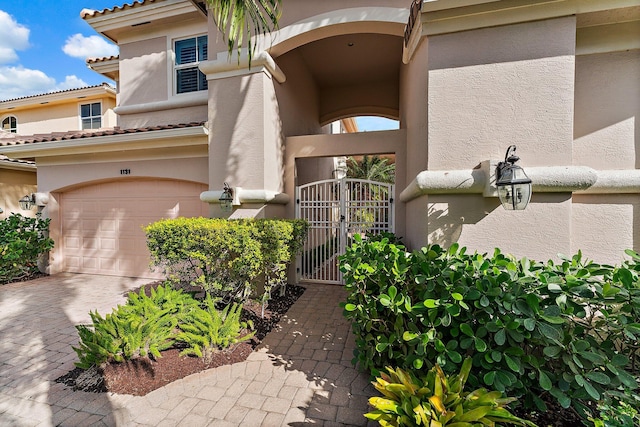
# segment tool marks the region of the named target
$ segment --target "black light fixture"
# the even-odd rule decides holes
[[[31,210],[32,208],[35,204],[35,196],[36,195],[32,194],[30,195],[26,195],[23,197],[18,201],[19,205],[22,210]]]
[[[219,199],[220,204],[222,212],[231,212],[233,209],[233,189],[230,188],[229,184],[225,182],[224,185],[223,192]]]
[[[503,207],[508,210],[524,210],[528,204],[530,200],[532,192],[532,182],[520,166],[514,164],[521,159],[515,155],[516,145],[512,145],[507,149],[504,162],[498,163],[496,170],[496,184],[498,195]]]

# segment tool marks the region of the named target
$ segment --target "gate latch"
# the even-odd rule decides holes
[[[344,222],[346,218],[345,219],[345,215],[341,215],[340,217],[340,221],[343,222]]]

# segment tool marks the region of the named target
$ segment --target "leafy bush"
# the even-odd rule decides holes
[[[227,303],[233,300],[244,301],[251,293],[252,281],[260,274],[260,243],[253,238],[251,228],[241,224],[233,224],[229,221],[220,219],[192,218],[179,218],[159,221],[146,227],[147,242],[153,264],[162,267],[168,279],[178,283],[188,283],[202,287],[215,298],[223,298]]]
[[[615,396],[623,400],[637,388],[638,350],[640,331],[640,256],[632,251],[626,251],[632,258],[617,268],[583,261],[580,253],[557,264],[550,261],[544,264],[505,255],[498,250],[490,257],[485,254],[466,254],[466,250],[455,244],[447,250],[435,245],[408,254],[403,246],[390,243],[388,239],[366,242],[357,237],[356,242],[341,259],[341,267],[349,294],[344,304],[345,316],[352,321],[357,347],[355,362],[376,374],[383,366],[398,366],[406,370],[415,371],[438,364],[446,372],[457,371],[465,356],[472,356],[474,368],[469,377],[470,384],[476,388],[484,385],[517,397],[525,396],[524,405],[546,409],[540,394],[553,396],[564,408],[572,406],[585,417],[591,414],[587,402]]]
[[[376,409],[364,416],[379,422],[381,426],[460,426],[493,426],[497,423],[524,426],[536,426],[529,421],[518,418],[509,412],[504,406],[516,399],[510,398],[502,398],[502,393],[498,391],[488,391],[482,388],[469,392],[463,391],[472,365],[472,358],[467,358],[462,365],[460,373],[447,377],[439,366],[435,365],[424,378],[418,379],[414,375],[399,368],[395,369],[387,367],[389,374],[382,373],[373,384],[385,397],[371,397],[368,402]]]
[[[240,321],[242,306],[237,304],[227,305],[222,311],[218,311],[215,306],[215,301],[207,294],[203,307],[190,312],[185,322],[180,325],[181,332],[175,338],[189,346],[180,353],[186,355],[195,355],[204,359],[208,363],[216,351],[230,346],[236,343],[250,339],[255,334],[244,332],[249,328],[253,328],[253,323]]]
[[[265,279],[267,293],[273,285],[285,282],[287,265],[302,246],[308,227],[306,222],[298,220],[238,220],[191,218],[180,218],[160,221],[146,227],[147,242],[151,255],[153,264],[162,268],[169,279],[178,283],[187,283],[202,287],[215,299],[220,298],[227,303],[233,301],[244,303],[255,291],[256,279],[262,275]]]
[[[27,278],[38,272],[37,260],[40,256],[53,248],[54,242],[48,236],[50,219],[35,218],[25,217],[19,214],[12,214],[7,218],[0,220],[0,285]]]

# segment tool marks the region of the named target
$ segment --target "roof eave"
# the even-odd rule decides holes
[[[37,158],[81,154],[90,154],[132,150],[179,147],[208,144],[208,130],[204,125],[184,128],[168,129],[140,132],[128,132],[120,134],[100,136],[82,137],[64,140],[26,143],[8,146],[0,147],[0,153],[8,155],[12,158]]]

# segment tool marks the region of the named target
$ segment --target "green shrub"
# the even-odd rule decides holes
[[[110,361],[121,362],[127,359],[150,356],[161,357],[160,352],[171,347],[174,343],[178,322],[188,317],[189,313],[198,308],[198,302],[191,295],[173,289],[168,285],[151,291],[151,295],[147,296],[142,288],[139,294],[129,293],[127,304],[115,308],[103,318],[98,312],[89,312],[93,325],[76,325],[80,338],[79,347],[72,347],[80,359],[75,365],[84,369]]]
[[[0,221],[0,284],[4,284],[25,279],[38,272],[37,260],[40,256],[53,248],[53,240],[48,237],[50,219],[35,218],[25,217],[19,214],[11,214],[10,216]]]
[[[240,321],[242,306],[238,304],[227,305],[221,312],[216,309],[215,302],[208,294],[204,302],[204,307],[190,312],[184,323],[180,324],[180,333],[175,338],[189,346],[180,353],[186,355],[195,355],[202,358],[208,363],[216,351],[227,348],[233,344],[250,339],[255,333],[247,333],[246,329],[254,327],[251,322]]]
[[[399,368],[395,370],[387,366],[388,374],[382,373],[373,384],[384,397],[373,397],[369,399],[369,404],[376,409],[364,416],[379,422],[381,426],[438,426],[442,427],[487,426],[510,424],[521,426],[536,426],[529,421],[518,418],[509,412],[504,406],[516,399],[510,398],[502,398],[502,393],[498,391],[489,391],[483,388],[477,389],[471,392],[463,391],[472,365],[472,360],[468,357],[462,365],[460,373],[448,377],[437,364],[421,379]]]
[[[201,287],[215,298],[221,298],[226,302],[246,300],[251,293],[253,282],[260,273],[261,259],[260,244],[253,236],[253,230],[249,226],[221,219],[191,218],[179,218],[159,221],[146,227],[147,242],[153,264],[162,268],[168,279],[178,283],[187,283]]]
[[[341,259],[341,267],[349,294],[343,306],[345,315],[352,323],[356,338],[356,362],[375,375],[383,366],[397,366],[410,371],[433,366],[436,362],[446,372],[456,372],[466,356],[472,356],[474,368],[468,380],[473,387],[487,386],[517,397],[523,396],[525,406],[546,409],[540,394],[551,395],[564,407],[574,406],[584,417],[591,415],[586,402],[600,400],[613,394],[637,389],[638,337],[640,333],[640,294],[638,254],[628,251],[632,258],[617,268],[583,261],[580,253],[559,263],[536,263],[524,258],[519,260],[496,251],[493,255],[471,254],[454,244],[447,250],[435,245],[408,254],[402,245],[391,244],[386,238],[370,243],[356,237],[356,242]]]
[[[226,303],[234,301],[243,303],[255,292],[256,280],[262,276],[265,280],[265,296],[274,285],[284,283],[286,279],[286,270],[293,257],[301,249],[308,227],[307,223],[299,220],[238,220],[191,218],[180,218],[160,221],[146,227],[147,242],[151,255],[153,264],[161,267],[169,279],[178,283],[187,283],[202,287],[215,299],[220,298]]]

